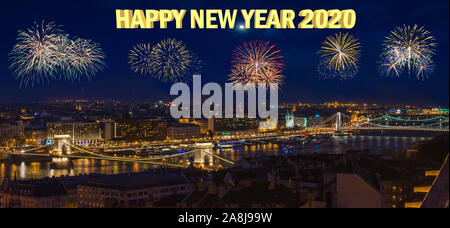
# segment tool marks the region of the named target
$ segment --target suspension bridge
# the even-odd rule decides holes
[[[341,131],[364,130],[386,130],[409,131],[420,131],[443,132],[449,132],[449,117],[439,116],[430,118],[416,117],[411,117],[403,118],[386,115],[379,117],[360,121],[356,120],[352,120],[350,116],[339,112],[328,118],[318,125],[307,128],[308,130],[312,130],[316,129],[332,131]]]
[[[48,145],[9,154],[13,156],[50,157],[56,159],[64,158],[71,159],[84,159],[101,160],[152,165],[161,167],[178,168],[187,168],[192,166],[204,170],[217,170],[229,166],[233,166],[236,162],[220,156],[214,153],[213,150],[214,145],[210,143],[197,143],[192,151],[182,152],[175,154],[163,156],[162,155],[145,157],[144,158],[109,155],[94,151],[88,148],[70,143],[68,139],[61,137],[57,140],[56,140],[54,145]],[[49,153],[36,153],[40,150],[45,150],[52,151]]]
[[[15,152],[9,154],[13,156],[32,156],[49,157],[53,159],[67,158],[68,159],[87,159],[113,161],[129,163],[135,163],[174,168],[187,168],[192,166],[206,170],[215,170],[228,167],[235,165],[235,162],[219,155],[213,150],[215,141],[208,140],[195,142],[193,151],[183,151],[175,154],[167,155],[159,155],[144,157],[135,157],[117,156],[101,152],[98,148],[91,148],[73,144],[68,136],[62,135],[56,139],[53,145],[48,145]],[[242,136],[239,140],[244,141],[249,141],[263,139],[273,139],[282,138],[288,136],[296,136],[306,134],[313,132],[330,133],[343,131],[372,130],[418,131],[445,132],[449,131],[448,117],[440,116],[430,118],[418,117],[409,117],[403,118],[387,115],[371,119],[357,120],[352,120],[350,116],[339,112],[322,121],[319,125],[308,127],[299,131],[282,132],[269,135]],[[41,150],[48,151],[42,154]]]

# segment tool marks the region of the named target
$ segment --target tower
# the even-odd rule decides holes
[[[295,124],[294,119],[294,113],[290,110],[289,109],[286,113],[285,119],[286,121],[286,127],[287,129],[291,129],[294,128]]]
[[[342,113],[340,112],[339,111],[336,115],[336,126],[335,130],[337,131],[338,130],[342,127]]]

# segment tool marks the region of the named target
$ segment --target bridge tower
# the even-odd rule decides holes
[[[336,125],[335,130],[338,131],[342,126],[342,113],[340,112],[339,111],[336,115],[336,123],[335,127]]]
[[[71,136],[69,135],[56,135],[54,136],[55,140],[55,150],[58,154],[62,155],[63,154],[71,154],[71,148],[66,144],[69,144],[71,139]]]
[[[213,166],[214,164],[213,156],[211,155],[213,152],[214,145],[211,143],[196,143],[194,149],[194,164],[204,166],[204,165]]]

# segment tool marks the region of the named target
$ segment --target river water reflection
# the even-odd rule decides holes
[[[74,160],[74,167],[70,169],[54,169],[50,168],[50,163],[43,163],[37,162],[29,164],[22,163],[20,164],[12,164],[0,163],[0,182],[6,177],[12,178],[16,175],[18,179],[38,178],[67,175],[92,174],[90,173],[105,174],[116,174],[143,171],[154,167],[152,165],[123,163],[110,161],[101,161],[84,159]],[[428,140],[428,137],[398,137],[376,136],[348,136],[344,137],[338,137],[332,138],[328,141],[315,144],[310,143],[302,145],[297,145],[291,150],[301,154],[321,153],[334,154],[339,154],[349,149],[368,150],[372,153],[382,153],[387,150],[397,152],[402,152],[409,148],[414,142]],[[240,148],[218,150],[217,152],[226,158],[237,161],[243,157],[249,157],[254,156],[259,153],[263,153],[267,155],[278,155],[287,149],[285,147],[274,144],[261,144],[259,145],[244,146]],[[1,154],[0,156],[6,156]]]

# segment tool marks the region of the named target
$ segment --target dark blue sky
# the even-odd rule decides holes
[[[230,70],[231,51],[243,42],[257,39],[269,41],[278,46],[285,58],[286,68],[284,72],[286,79],[280,94],[280,101],[298,102],[309,102],[344,101],[392,104],[399,103],[449,105],[449,0],[382,0],[302,1],[298,0],[290,1],[275,0],[267,1],[214,1],[167,0],[163,1],[147,0],[106,0],[102,1],[90,0],[56,1],[45,0],[35,1],[16,0],[2,3],[0,18],[2,22],[0,41],[0,101],[32,101],[57,98],[79,98],[83,87],[85,98],[128,99],[133,96],[138,100],[147,100],[168,99],[170,85],[133,73],[128,69],[127,56],[129,49],[138,42],[148,42],[155,43],[164,38],[173,37],[184,41],[190,49],[199,55],[203,61],[203,82],[216,82],[225,83]],[[333,34],[338,30],[254,30],[189,30],[189,18],[185,18],[184,25],[185,29],[179,30],[172,28],[165,30],[116,30],[115,25],[115,9],[285,9],[298,11],[302,9],[354,9],[357,14],[357,24],[350,32],[359,37],[363,47],[360,71],[355,79],[347,81],[329,80],[319,80],[316,71],[319,57],[316,53],[326,36]],[[79,83],[55,82],[30,89],[19,89],[19,82],[14,79],[8,69],[8,54],[15,42],[17,30],[26,28],[41,20],[52,21],[63,26],[64,30],[73,36],[91,39],[101,44],[108,57],[106,61],[109,67],[105,71],[100,73],[91,81],[83,81]],[[418,81],[406,74],[401,78],[386,78],[379,75],[376,64],[384,37],[395,27],[404,24],[425,26],[435,37],[439,45],[435,61],[438,68],[428,81]]]

